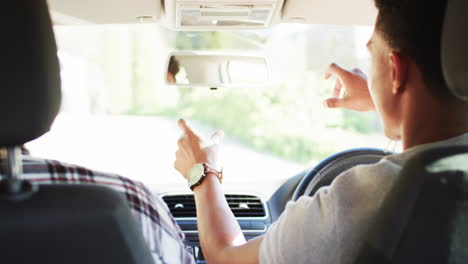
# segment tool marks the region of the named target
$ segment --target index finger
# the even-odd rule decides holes
[[[334,74],[338,76],[340,78],[344,78],[349,72],[346,70],[342,68],[338,65],[336,63],[332,63],[328,68],[325,75],[325,78],[328,79]]]
[[[193,133],[193,131],[192,130],[184,119],[179,119],[178,121],[178,125],[181,130],[185,133],[190,134],[188,133]]]

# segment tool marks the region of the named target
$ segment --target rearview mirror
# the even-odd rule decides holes
[[[208,87],[212,88],[227,87],[249,87],[262,86],[267,84],[269,79],[269,72],[267,62],[264,57],[256,56],[246,56],[219,54],[187,53],[179,53],[171,53],[168,61],[167,80],[167,84],[172,85],[190,87]]]

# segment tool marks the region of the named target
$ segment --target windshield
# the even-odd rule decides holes
[[[103,171],[114,172],[150,185],[184,182],[173,167],[179,132],[176,120],[184,117],[203,135],[208,136],[217,129],[223,129],[226,134],[223,155],[226,182],[266,182],[286,179],[311,166],[334,153],[354,147],[372,147],[385,148],[388,142],[382,135],[379,119],[375,113],[359,113],[343,110],[325,109],[321,102],[331,95],[334,83],[323,78],[327,66],[333,61],[347,68],[358,67],[366,71],[370,62],[365,46],[372,32],[372,27],[334,26],[289,24],[279,25],[269,30],[248,32],[173,32],[153,24],[134,25],[56,26],[55,31],[59,49],[63,95],[62,109],[50,133],[27,145],[33,155],[61,160]],[[213,90],[208,88],[180,88],[166,85],[165,78],[169,52],[178,50],[234,50],[238,52],[259,52],[268,58],[273,84],[264,88],[229,88]]]

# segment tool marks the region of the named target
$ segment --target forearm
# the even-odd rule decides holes
[[[228,204],[222,191],[220,181],[214,173],[207,172],[207,169],[204,164],[205,173],[208,174],[201,184],[195,187],[194,191],[197,210],[198,227],[198,231],[204,255],[208,263],[213,264],[257,264],[259,261],[259,251],[263,236],[252,239],[246,242],[242,232]],[[178,141],[179,148],[176,153],[176,160],[174,164],[175,168],[187,179],[192,183],[198,182],[202,175],[199,166],[201,163],[208,164],[214,168],[217,168],[219,146],[224,136],[223,131],[218,131],[211,136],[211,141],[207,142],[200,138],[182,119],[177,122],[184,133]]]
[[[228,205],[222,190],[221,185],[215,174],[208,174],[202,184],[194,188],[195,198],[197,209],[198,232],[205,257],[209,263],[219,263],[224,262],[225,253],[231,247],[241,245],[245,243],[245,239],[240,227]]]

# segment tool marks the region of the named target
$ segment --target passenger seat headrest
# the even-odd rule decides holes
[[[442,44],[442,63],[445,79],[449,87],[453,94],[463,100],[468,101],[468,20],[467,16],[468,10],[468,0],[450,0],[447,7],[443,31]]]
[[[0,19],[1,29],[0,54],[0,147],[21,145],[40,136],[48,131],[59,111],[61,99],[60,78],[60,68],[57,54],[57,50],[51,21],[45,0],[15,0],[2,2],[2,15]]]

